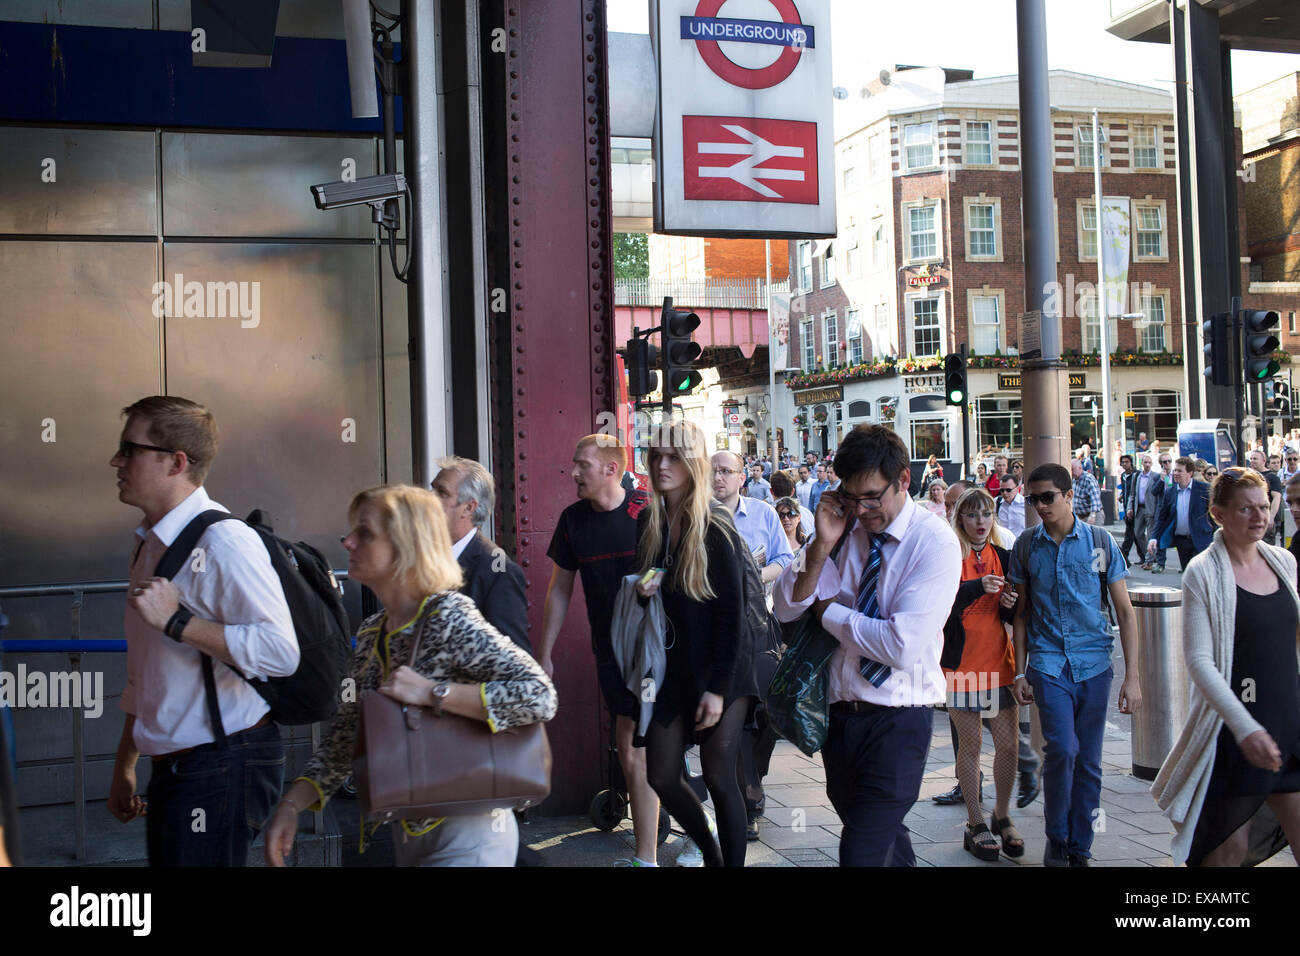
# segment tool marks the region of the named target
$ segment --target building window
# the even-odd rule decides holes
[[[878,359],[892,352],[892,338],[888,325],[887,306],[882,303],[874,306],[874,314],[872,350],[874,357]]]
[[[978,447],[1004,449],[1015,455],[1020,454],[1023,443],[1021,400],[1017,398],[984,397],[975,400],[978,441]]]
[[[912,448],[911,455],[913,461],[923,461],[928,459],[930,455],[935,455],[938,460],[951,460],[949,453],[948,424],[946,420],[936,420],[934,421],[913,421],[911,425]]]
[[[825,334],[824,338],[825,356],[825,366],[829,368],[840,365],[839,354],[838,317],[837,312],[833,310],[825,318]]]
[[[927,356],[940,354],[942,345],[939,302],[939,297],[916,298],[911,301],[913,346],[912,354],[916,356]]]
[[[847,314],[848,344],[848,365],[858,365],[864,362],[864,354],[862,332],[858,310],[849,310]]]
[[[1163,168],[1159,156],[1159,145],[1157,137],[1157,126],[1134,126],[1131,130],[1134,168],[1149,169]]]
[[[1090,123],[1076,128],[1076,167],[1089,169],[1093,168],[1093,152],[1092,127]],[[1108,137],[1104,125],[1099,122],[1098,130],[1100,134],[1100,155],[1102,169],[1109,166],[1107,149]]]
[[[995,295],[976,295],[972,294],[970,298],[971,312],[971,346],[973,353],[981,355],[990,355],[1000,352],[1002,348],[1002,333],[1000,299]]]
[[[904,170],[912,170],[929,167],[935,165],[933,134],[933,123],[922,123],[920,124],[907,125],[903,127]]]
[[[804,371],[810,371],[816,367],[816,357],[814,335],[814,323],[812,319],[806,319],[801,324],[801,336],[803,348],[803,361],[802,366]]]
[[[856,187],[856,169],[853,167],[844,168],[843,177],[844,190],[847,192],[854,190]]]
[[[1288,332],[1293,335],[1296,334],[1296,312],[1290,311],[1288,314]]]
[[[873,179],[881,173],[884,168],[884,138],[882,133],[878,132],[868,136],[868,150],[869,174]]]
[[[1140,332],[1140,344],[1143,352],[1163,352],[1167,350],[1165,298],[1161,295],[1141,296],[1141,310],[1144,314],[1143,326]]]
[[[965,198],[966,257],[971,260],[978,259],[998,261],[1002,259],[999,239],[1000,227],[1000,200],[986,201],[982,194],[979,198]]]
[[[1181,392],[1162,389],[1149,389],[1130,393],[1128,401],[1129,410],[1135,413],[1135,431],[1145,432],[1150,439],[1160,441],[1163,447],[1177,443],[1177,429],[1182,417]]]
[[[1078,219],[1079,227],[1079,261],[1095,261],[1097,257],[1097,227],[1095,203],[1080,203]]]
[[[1135,205],[1136,219],[1136,237],[1135,258],[1162,259],[1166,257],[1163,205]]]
[[[849,402],[846,418],[865,418],[871,416],[871,405],[870,401],[861,400]]]
[[[992,165],[994,161],[992,149],[991,128],[991,123],[987,121],[966,122],[966,137],[964,163],[968,165]]]
[[[848,276],[860,276],[860,259],[858,249],[858,230],[854,228],[849,230],[845,236],[845,271]]]
[[[907,209],[908,243],[909,261],[940,259],[938,225],[938,204],[934,204],[920,206],[912,206]]]
[[[878,268],[884,265],[887,259],[887,245],[885,225],[882,223],[875,228],[873,235],[872,256],[873,266]]]
[[[821,281],[821,287],[825,288],[834,284],[836,280],[835,272],[834,251],[834,246],[833,242],[828,241],[826,245],[824,254],[822,258]]]
[[[804,241],[798,244],[798,267],[800,288],[808,291],[812,287],[811,242]]]
[[[1097,437],[1100,433],[1101,396],[1097,393],[1077,392],[1070,395],[1069,402],[1070,448],[1076,448],[1085,443],[1089,444],[1092,449],[1100,448]]]

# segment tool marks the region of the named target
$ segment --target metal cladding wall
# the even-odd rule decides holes
[[[605,0],[505,0],[505,122],[508,157],[505,166],[509,247],[509,327],[496,343],[510,351],[509,377],[497,383],[501,427],[500,474],[514,486],[501,489],[513,502],[518,557],[529,582],[530,622],[537,643],[552,565],[546,553],[561,511],[577,499],[570,475],[572,452],[578,438],[597,430],[597,414],[614,408],[613,283],[609,180]],[[554,657],[560,707],[550,730],[555,752],[552,796],[544,807],[550,813],[582,812],[602,783],[601,741],[607,739],[580,582]]]

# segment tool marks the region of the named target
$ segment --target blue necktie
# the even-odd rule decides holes
[[[860,581],[857,596],[856,607],[861,613],[874,618],[880,618],[877,596],[877,588],[882,559],[883,534],[873,534],[865,566]],[[876,687],[882,686],[892,673],[892,669],[887,665],[873,660],[864,656],[859,658],[859,671],[863,678]]]

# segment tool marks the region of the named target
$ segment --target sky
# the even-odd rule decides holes
[[[1005,75],[1016,72],[1015,0],[831,0],[833,84],[855,91],[883,68],[902,64],[973,69],[977,78]],[[1106,32],[1111,0],[1046,0],[1049,69],[1064,69],[1172,90],[1173,64],[1169,45],[1127,42]],[[1300,55],[1233,51],[1233,93],[1246,91],[1300,68]],[[648,33],[648,0],[606,0],[611,32]],[[743,17],[751,11],[768,20],[772,6],[764,0],[729,0],[717,15]]]

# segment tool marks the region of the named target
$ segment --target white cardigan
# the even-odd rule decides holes
[[[1183,575],[1183,632],[1184,658],[1192,682],[1187,719],[1180,735],[1149,790],[1176,829],[1171,848],[1175,864],[1185,864],[1211,777],[1218,735],[1225,721],[1237,742],[1263,728],[1251,716],[1230,684],[1235,632],[1236,586],[1229,556],[1219,529],[1209,547],[1190,561]],[[1296,588],[1296,560],[1288,550],[1258,542],[1258,552],[1279,577],[1300,612],[1300,600]],[[1300,661],[1300,635],[1298,631],[1296,652]]]

